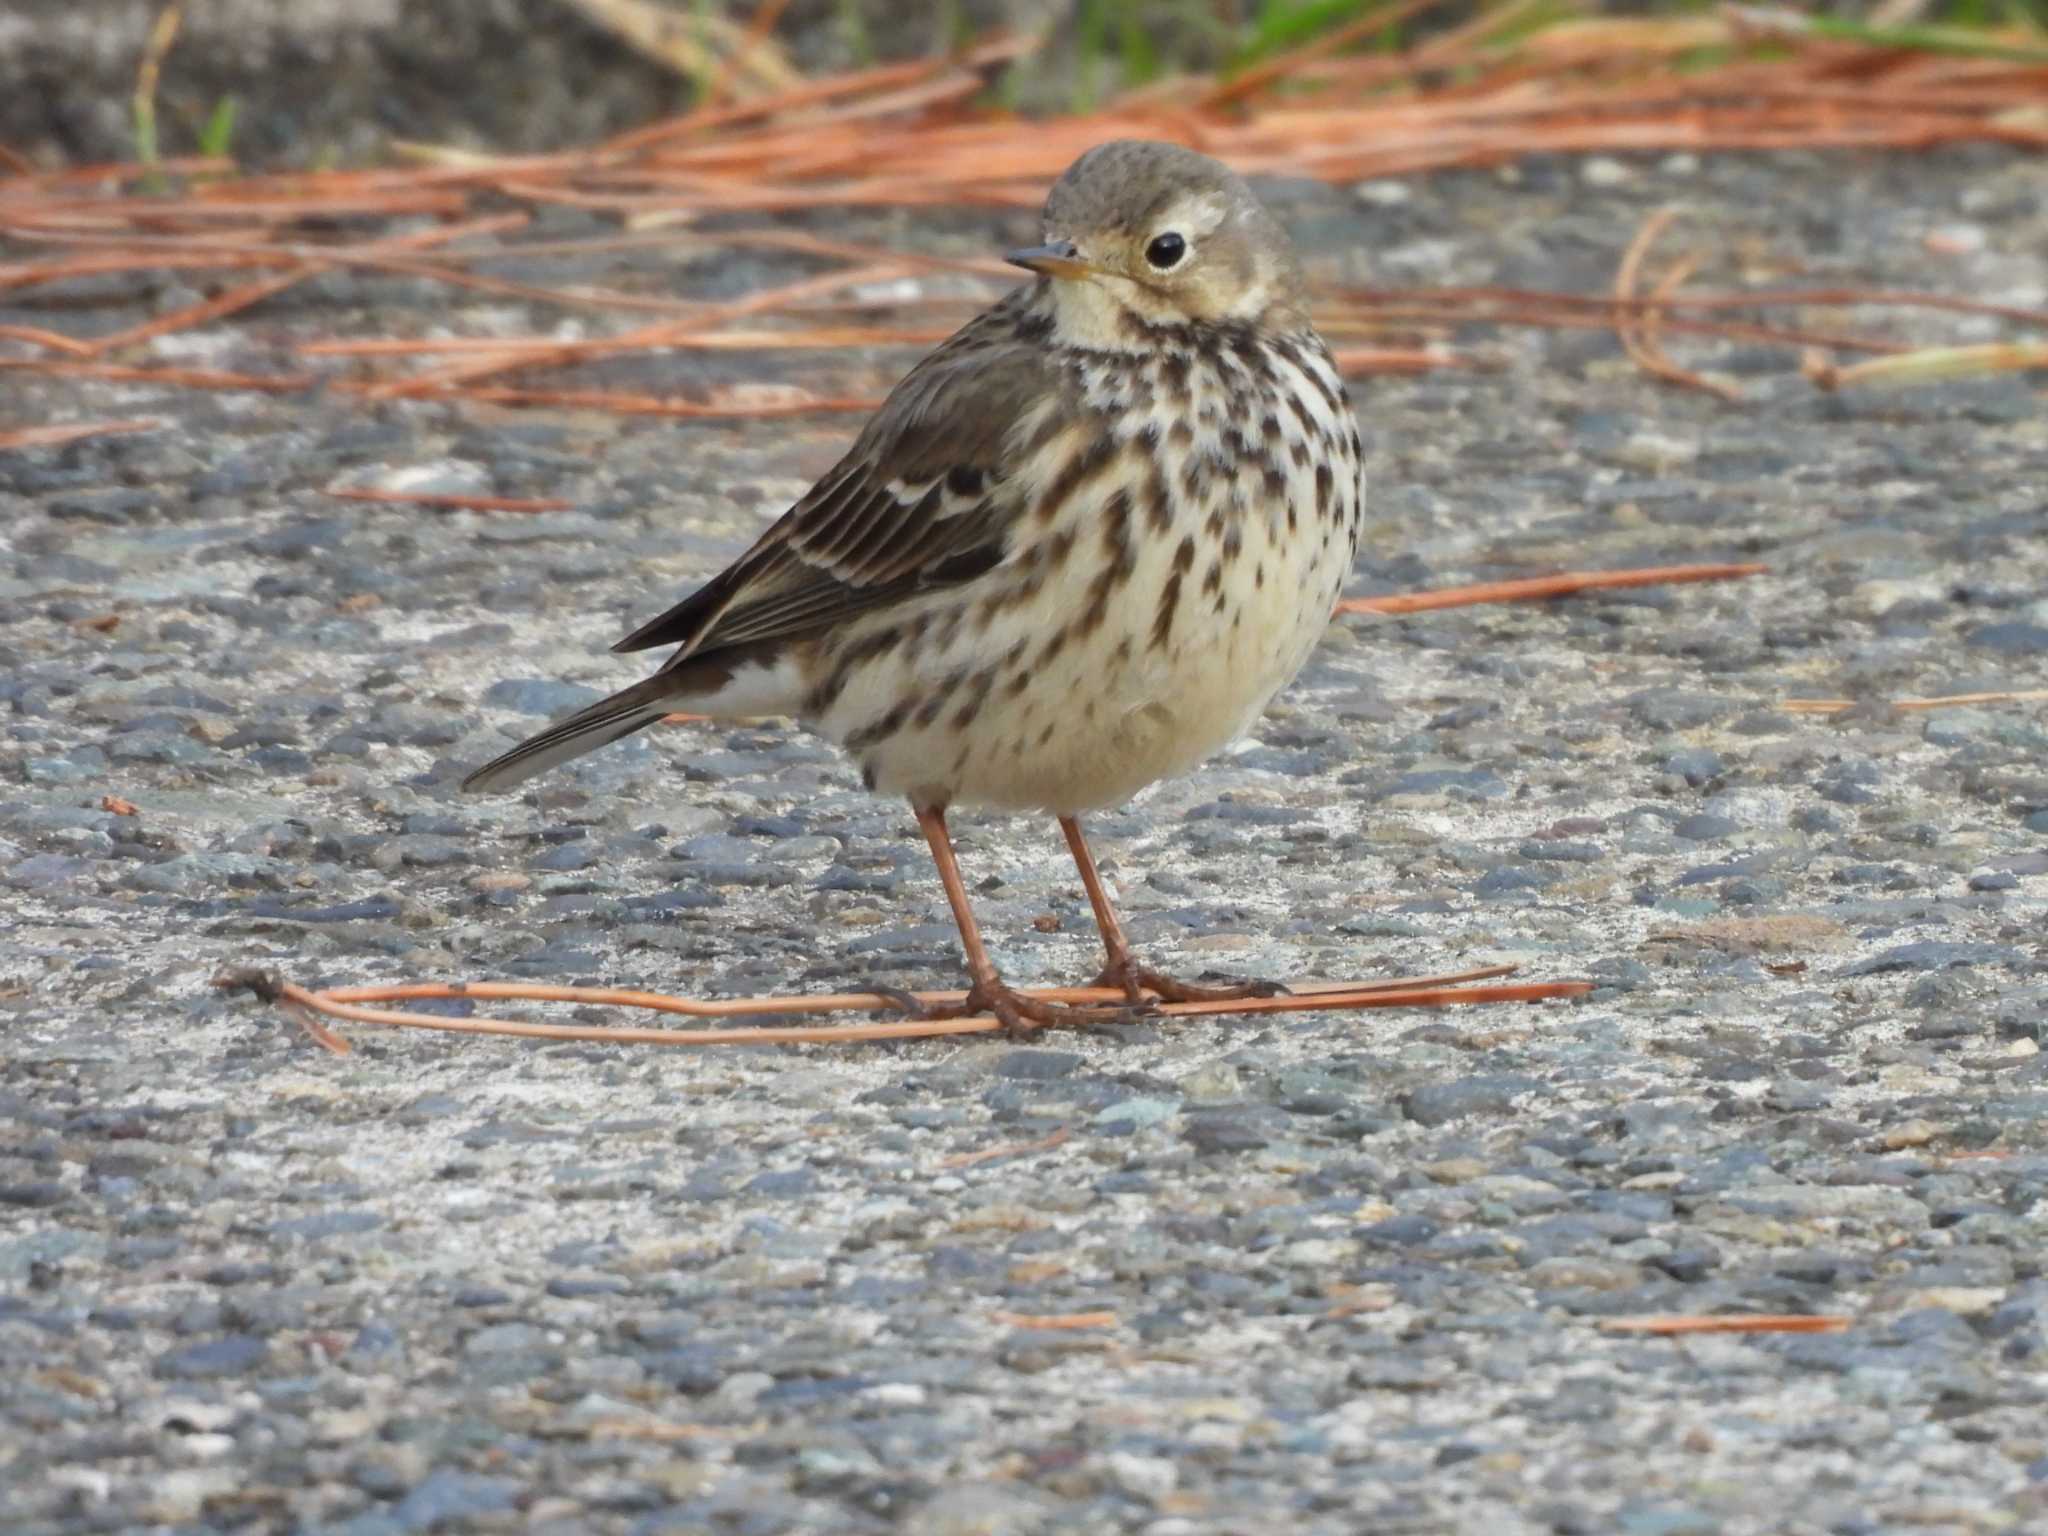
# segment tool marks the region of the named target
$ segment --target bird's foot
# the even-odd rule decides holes
[[[1210,1003],[1289,995],[1289,988],[1278,982],[1256,979],[1248,979],[1213,985],[1189,983],[1142,964],[1128,954],[1107,965],[1090,985],[1099,988],[1120,989],[1135,1004],[1156,1000],[1165,1003]]]
[[[1151,1010],[1150,1000],[1141,998],[1126,1006],[1080,1006],[1057,1003],[1035,998],[997,981],[990,984],[975,983],[959,1002],[929,1003],[902,989],[871,983],[867,989],[919,1020],[936,1021],[989,1013],[999,1020],[1010,1037],[1021,1040],[1048,1028],[1094,1029],[1127,1022]]]
[[[925,1001],[908,990],[884,983],[870,981],[864,984],[864,991],[884,1000],[887,1006],[919,1020],[931,1020],[958,1016],[957,1011],[946,1011],[949,1005],[936,1004]]]
[[[1087,1030],[1127,1022],[1144,1009],[1124,1006],[1069,1005],[1036,999],[998,982],[989,988],[978,986],[971,990],[966,1004],[973,1010],[990,1013],[1000,1020],[1011,1039],[1024,1039],[1046,1028],[1073,1028]]]

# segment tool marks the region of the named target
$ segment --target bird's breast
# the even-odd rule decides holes
[[[855,753],[872,785],[929,801],[1076,812],[1122,801],[1159,778],[1183,771],[1239,736],[1301,665],[1325,626],[1350,564],[1360,499],[1355,425],[1323,349],[1289,344],[1256,353],[1231,345],[1081,368],[1081,407],[1018,426],[1025,449],[1011,481],[1022,499],[1004,560],[983,575],[890,616],[886,647],[850,627],[848,653],[867,646],[818,726]]]

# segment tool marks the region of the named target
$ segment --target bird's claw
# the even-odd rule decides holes
[[[977,983],[959,1002],[929,1002],[904,989],[871,981],[866,990],[902,1012],[925,1023],[987,1013],[998,1019],[1011,1039],[1024,1039],[1046,1028],[1063,1027],[1090,1029],[1156,1012],[1156,1006],[1147,999],[1136,1005],[1097,1006],[1060,1004],[1034,998],[998,982],[987,987]]]
[[[945,1011],[950,1005],[934,1004],[921,999],[908,990],[884,983],[868,982],[865,991],[884,1000],[886,1004],[920,1021],[928,1021],[956,1016],[956,1012]]]
[[[1126,1001],[1113,1005],[1078,1005],[1057,1003],[1029,996],[998,981],[976,982],[958,1002],[929,1002],[906,990],[882,983],[868,983],[868,991],[912,1018],[928,1022],[960,1018],[983,1012],[995,1016],[1011,1039],[1025,1039],[1049,1027],[1094,1030],[1158,1016],[1164,1005],[1178,1003],[1220,1003],[1290,994],[1283,983],[1255,978],[1210,985],[1185,982],[1124,956],[1110,962],[1091,984],[1093,988],[1121,991]]]
[[[1134,1006],[1142,1004],[1155,1013],[1162,1003],[1214,1003],[1290,995],[1290,989],[1283,983],[1261,979],[1245,979],[1214,985],[1189,983],[1125,957],[1106,966],[1092,986],[1123,990]]]
[[[1101,1025],[1124,1022],[1135,1011],[1127,1007],[1060,1004],[1033,998],[997,982],[991,986],[975,985],[965,1001],[964,1009],[986,1012],[998,1019],[1011,1039],[1026,1039],[1047,1028],[1091,1029]]]

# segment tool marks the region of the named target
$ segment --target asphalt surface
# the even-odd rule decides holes
[[[1372,505],[1354,593],[1577,568],[1739,557],[1771,568],[1743,583],[1342,623],[1244,748],[1095,825],[1137,942],[1171,968],[1291,977],[1395,976],[1501,961],[1600,984],[1575,1005],[1137,1025],[1088,1037],[678,1053],[351,1030],[344,1060],[212,976],[251,963],[311,985],[458,977],[593,981],[705,995],[951,982],[958,945],[906,808],[868,798],[834,750],[780,723],[651,732],[508,798],[460,797],[460,775],[556,710],[638,675],[604,646],[727,559],[831,461],[854,419],[695,424],[4,378],[12,421],[160,416],[164,430],[0,457],[0,1457],[11,1530],[793,1532],[1538,1532],[1672,1536],[2025,1531],[2048,1526],[2048,1067],[2048,709],[2038,702],[1894,713],[1890,698],[2048,687],[2048,435],[2037,375],[1822,395],[1781,348],[1672,337],[1674,351],[1744,389],[1739,406],[1646,381],[1604,332],[1471,336],[1501,367],[1358,382]],[[1704,283],[1875,285],[2048,305],[2048,180],[2038,159],[1960,150],[1935,156],[1552,162],[1389,187],[1269,189],[1321,278],[1602,289],[1647,211],[1681,199]],[[159,341],[155,360],[271,368],[312,336],[540,330],[559,317],[388,277],[326,276],[208,332]],[[1087,907],[1050,823],[961,817],[961,855],[1000,964],[1023,983],[1082,978],[1097,964]],[[907,354],[672,356],[591,372],[600,385],[879,392]],[[114,329],[194,295],[109,283],[11,298],[0,320]],[[1840,1316],[1842,1332],[1654,1338],[1608,1331],[1604,1320],[1670,1312]],[[488,515],[336,500],[335,486],[563,497],[567,512]],[[970,212],[853,230],[955,252],[1001,249],[1029,222]],[[689,296],[810,270],[641,254],[628,276]],[[1813,311],[1797,318],[1929,341],[2008,334],[1987,319]],[[1779,707],[1810,696],[1860,701],[1834,718]]]

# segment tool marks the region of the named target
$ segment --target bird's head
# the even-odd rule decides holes
[[[1173,144],[1124,139],[1103,144],[1084,153],[1053,186],[1044,209],[1044,244],[1009,253],[1006,259],[1046,279],[1056,326],[1073,343],[1122,350],[1143,345],[1149,330],[1194,324],[1290,328],[1302,320],[1302,278],[1290,241],[1240,178],[1220,162]]]

